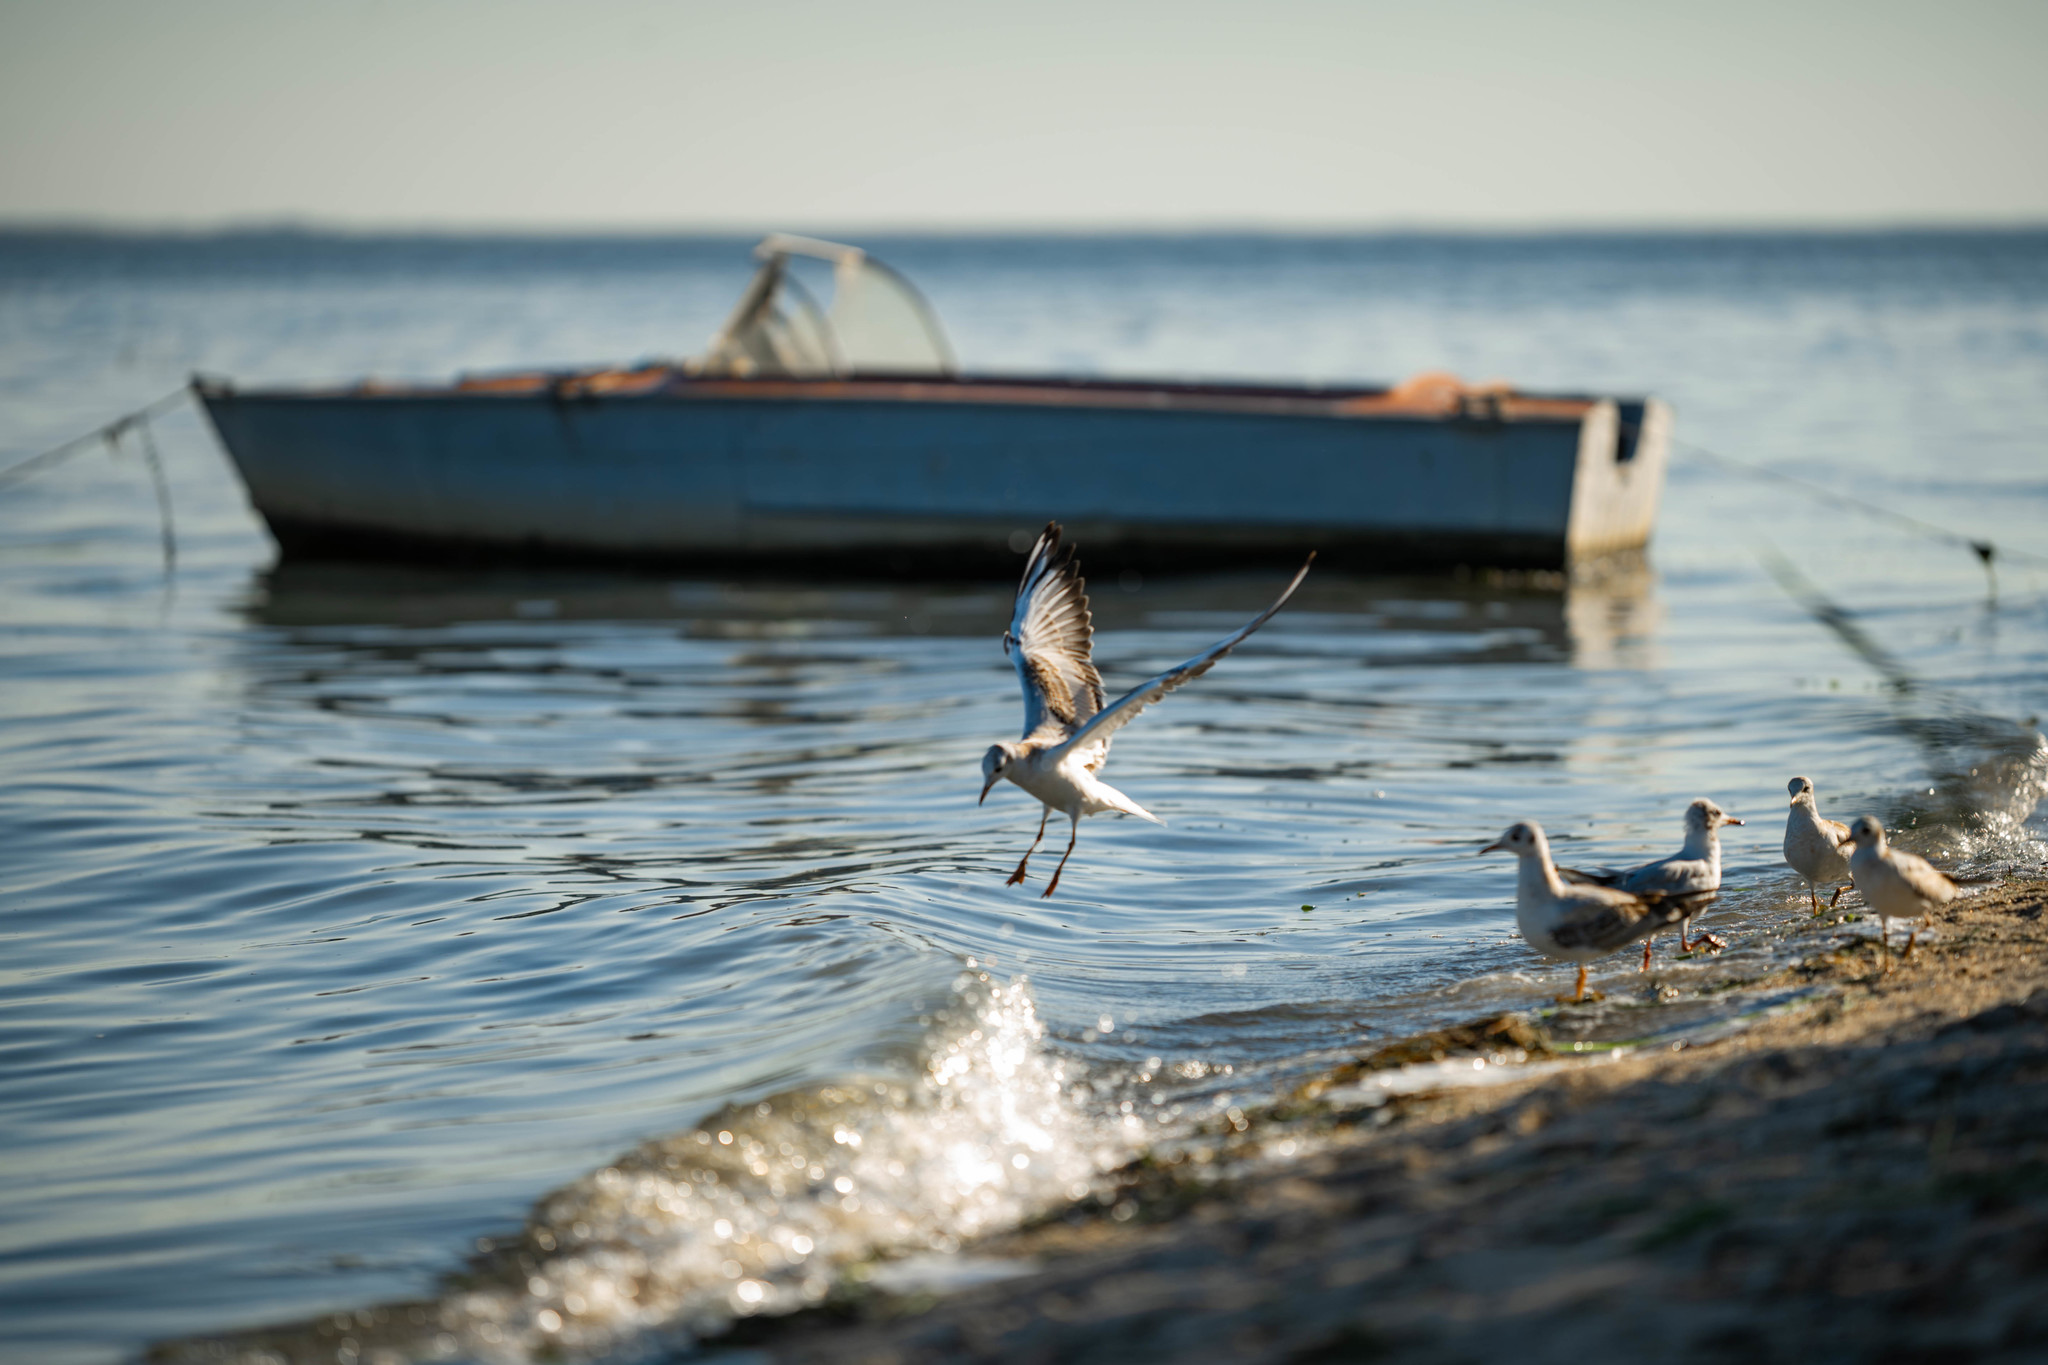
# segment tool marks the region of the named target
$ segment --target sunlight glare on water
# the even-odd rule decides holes
[[[970,960],[924,1042],[924,1071],[914,1080],[857,1077],[723,1109],[693,1129],[649,1142],[543,1199],[518,1236],[483,1240],[461,1288],[434,1303],[385,1306],[229,1344],[232,1356],[249,1362],[324,1358],[343,1345],[365,1359],[465,1359],[522,1362],[563,1353],[612,1359],[687,1344],[692,1329],[714,1329],[738,1315],[791,1309],[820,1301],[832,1286],[835,1269],[883,1249],[952,1252],[967,1238],[1089,1192],[1092,1176],[1133,1154],[1135,1145],[1115,1121],[1090,1122],[1055,1060],[1040,1047],[1042,1031],[1023,980],[999,983]],[[164,1353],[168,1360],[219,1360],[224,1343],[205,1341]]]

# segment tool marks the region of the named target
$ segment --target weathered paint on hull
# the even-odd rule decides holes
[[[1640,547],[1647,541],[1662,481],[1669,413],[1656,401],[1623,409],[1601,400],[1576,418],[1508,419],[1316,415],[1158,407],[647,395],[572,397],[459,393],[248,393],[202,390],[208,410],[261,512],[288,553],[438,557],[712,561],[870,558],[897,565],[1013,560],[1013,538],[1058,518],[1079,541],[1130,564],[1320,549],[1327,563],[1560,567],[1575,557]]]

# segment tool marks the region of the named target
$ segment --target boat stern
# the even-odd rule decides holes
[[[1645,548],[1651,536],[1665,476],[1673,418],[1672,408],[1658,398],[1629,401],[1599,400],[1582,419],[1566,536],[1567,559],[1576,561]]]

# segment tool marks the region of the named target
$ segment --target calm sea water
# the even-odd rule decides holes
[[[1134,1148],[1378,1035],[1492,1005],[1536,1003],[1564,981],[1511,938],[1512,865],[1472,855],[1513,818],[1539,818],[1576,860],[1617,861],[1670,851],[1684,801],[1705,793],[1752,822],[1730,836],[1731,892],[1707,922],[1757,952],[1804,907],[1777,854],[1787,776],[1813,776],[1826,811],[1880,813],[1924,850],[1979,867],[2042,866],[2040,717],[2048,711],[2048,566],[2005,558],[1994,585],[1968,552],[1678,452],[1649,567],[1565,586],[1313,576],[1294,605],[1228,662],[1120,735],[1109,777],[1171,824],[1090,821],[1056,900],[1002,882],[1037,823],[1027,798],[1005,787],[977,809],[978,757],[1020,714],[1000,644],[1010,586],[283,566],[199,420],[183,411],[158,424],[176,514],[177,574],[166,581],[144,466],[97,450],[0,491],[0,1349],[19,1361],[118,1361],[155,1342],[358,1309],[349,1326],[279,1342],[341,1361],[651,1352],[719,1314],[804,1301],[866,1248],[944,1248],[1073,1193]],[[2017,549],[2048,555],[2048,233],[1889,236],[914,239],[873,244],[925,287],[973,369],[1389,380],[1423,368],[1673,400],[1682,438]],[[682,355],[702,345],[746,277],[745,242],[96,238],[0,235],[0,457],[25,457],[208,371],[251,384]],[[1112,691],[1230,630],[1276,590],[1278,572],[1135,579],[1083,546]]]

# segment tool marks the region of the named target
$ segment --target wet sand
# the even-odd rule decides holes
[[[744,1322],[712,1346],[715,1358],[810,1362],[1202,1360],[1227,1362],[1696,1360],[2039,1361],[2048,1355],[2048,881],[2008,881],[1952,906],[1909,959],[1882,973],[1876,945],[1829,919],[1802,930],[1803,958],[1757,979],[1714,978],[1704,993],[1749,992],[1763,1012],[1729,1037],[1602,1051],[1602,1037],[1642,1029],[1643,1009],[1685,1004],[1652,972],[1634,999],[1495,1020],[1403,1042],[1308,1084],[1288,1102],[1233,1118],[1124,1170],[1113,1193],[967,1250],[966,1269],[1007,1276],[941,1295],[880,1266],[816,1311]],[[1514,1077],[1483,1089],[1449,1087],[1475,1060]]]

